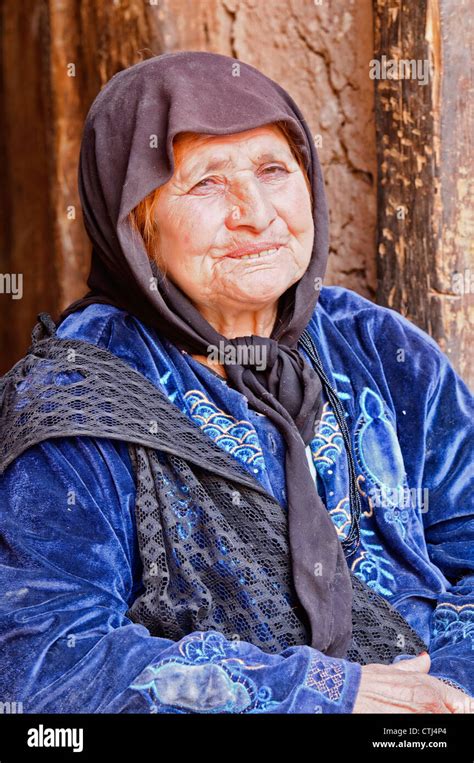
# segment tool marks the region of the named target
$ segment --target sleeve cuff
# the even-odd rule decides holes
[[[361,665],[341,659],[331,659],[317,652],[309,661],[306,677],[300,689],[299,704],[305,707],[300,712],[315,713],[352,713],[356,697],[359,689],[361,676]]]

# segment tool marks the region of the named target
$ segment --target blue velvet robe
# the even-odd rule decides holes
[[[174,712],[283,713],[350,713],[359,687],[361,667],[345,660],[330,658],[306,645],[292,646],[274,656],[247,642],[226,639],[216,631],[190,633],[178,642],[151,636],[145,627],[131,622],[124,614],[142,589],[141,568],[134,514],[135,485],[126,443],[97,438],[73,437],[49,440],[27,450],[10,465],[0,481],[0,701],[23,702],[23,712],[166,713]],[[379,307],[346,289],[325,287],[309,326],[327,374],[343,405],[352,439],[362,503],[361,546],[348,562],[355,573],[395,606],[429,645],[432,675],[446,678],[474,697],[474,524],[472,506],[473,397],[431,338],[396,313]],[[57,336],[81,339],[110,350],[148,378],[216,442],[242,462],[287,511],[283,439],[270,420],[249,408],[245,397],[229,387],[223,379],[124,312],[110,306],[92,305],[65,319]],[[318,489],[342,539],[349,521],[347,464],[339,427],[326,399],[322,425],[308,451]]]

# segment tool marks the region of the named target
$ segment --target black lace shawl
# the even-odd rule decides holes
[[[289,554],[287,521],[278,503],[233,457],[213,442],[152,383],[110,352],[83,341],[55,338],[55,326],[48,314],[41,314],[32,335],[33,342],[27,354],[2,379],[0,385],[2,440],[0,452],[0,473],[26,449],[48,438],[83,435],[127,441],[136,480],[136,518],[143,573],[143,589],[127,612],[130,619],[147,627],[151,634],[176,640],[193,631],[215,629],[227,637],[249,641],[267,652],[278,653],[288,646],[311,643],[310,628],[295,594]],[[405,620],[386,600],[352,574],[352,639],[344,657],[361,665],[374,662],[390,664],[399,653],[415,655],[428,648]],[[195,522],[193,532],[183,533],[178,507],[191,500]],[[240,589],[235,588],[235,575],[226,574],[228,560],[239,573]],[[150,422],[159,422],[159,427],[150,427]]]

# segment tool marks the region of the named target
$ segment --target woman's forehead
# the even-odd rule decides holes
[[[291,157],[291,151],[285,136],[276,125],[266,125],[253,129],[228,135],[211,135],[192,133],[182,133],[177,136],[173,147],[177,164],[185,163],[189,171],[202,170],[209,171],[220,167],[230,155],[236,155],[241,151],[252,156],[255,161],[264,161],[276,157],[275,153]],[[208,159],[213,164],[209,164]]]

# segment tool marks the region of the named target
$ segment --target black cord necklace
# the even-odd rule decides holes
[[[309,332],[305,329],[302,333],[299,342],[310,358],[316,371],[320,378],[340,428],[346,451],[349,473],[349,496],[351,523],[348,535],[342,542],[345,553],[349,556],[354,554],[360,544],[360,525],[361,505],[357,482],[355,465],[352,451],[349,431],[346,423],[344,410],[336,392],[332,387],[325,372],[317,349]]]

